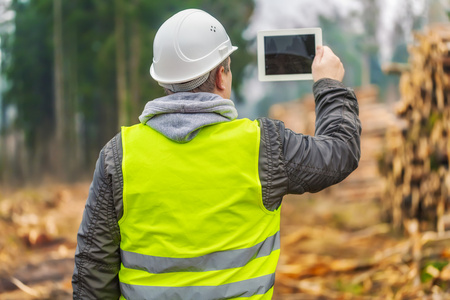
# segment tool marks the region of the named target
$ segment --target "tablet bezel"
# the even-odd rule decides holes
[[[260,81],[282,81],[313,80],[312,73],[286,74],[266,75],[265,70],[265,54],[264,39],[265,37],[276,36],[303,35],[309,35],[313,34],[315,37],[315,48],[322,45],[322,32],[321,28],[299,28],[297,29],[269,30],[265,31],[259,31],[257,34],[257,47],[258,69],[258,77]]]

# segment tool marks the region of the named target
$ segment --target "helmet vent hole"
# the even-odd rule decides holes
[[[211,26],[210,29],[211,32],[216,32],[216,26]]]

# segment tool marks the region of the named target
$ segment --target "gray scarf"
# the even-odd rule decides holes
[[[148,102],[139,118],[140,122],[147,125],[174,141],[180,143],[185,143],[191,141],[198,133],[201,128],[213,124],[230,121],[237,118],[237,111],[232,101],[211,93],[200,93],[180,92],[160,98]]]

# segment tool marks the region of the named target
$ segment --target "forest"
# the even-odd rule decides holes
[[[277,0],[187,0],[183,1],[115,0],[111,1],[15,0],[0,0],[0,299],[72,299],[71,283],[77,234],[97,158],[103,146],[120,131],[120,127],[138,123],[138,117],[146,102],[164,95],[164,90],[148,75],[153,56],[153,40],[159,26],[174,13],[187,8],[199,8],[211,13],[224,25],[234,45],[240,48],[232,55],[233,89],[232,98],[241,117],[255,118],[265,116],[283,121],[289,129],[313,136],[315,121],[315,101],[312,92],[312,81],[260,83],[256,78],[256,32],[265,29],[301,27],[322,27],[324,45],[329,45],[345,65],[346,73],[343,83],[355,90],[363,129],[361,139],[362,154],[358,169],[341,183],[314,194],[288,195],[283,199],[281,230],[281,254],[276,276],[274,300],[345,299],[448,299],[450,292],[450,111],[450,2],[442,0]]]
[[[151,78],[148,73],[152,58],[152,41],[158,27],[173,13],[186,8],[197,7],[221,15],[222,21],[233,41],[239,47],[246,49],[245,42],[240,33],[248,21],[254,5],[252,1],[172,1],[116,0],[112,3],[104,1],[70,1],[54,0],[24,1],[14,0],[9,9],[15,12],[13,31],[1,33],[3,95],[1,105],[1,143],[0,178],[11,183],[34,181],[47,177],[57,178],[69,181],[91,173],[101,147],[119,131],[120,126],[135,124],[142,108],[147,101],[163,95],[163,90]],[[244,68],[252,56],[243,51],[233,59],[234,90],[238,91]]]

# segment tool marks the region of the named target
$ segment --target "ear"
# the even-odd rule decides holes
[[[223,66],[222,66],[217,70],[215,84],[217,89],[221,91],[225,90],[226,88],[225,82],[224,79],[225,71]]]

